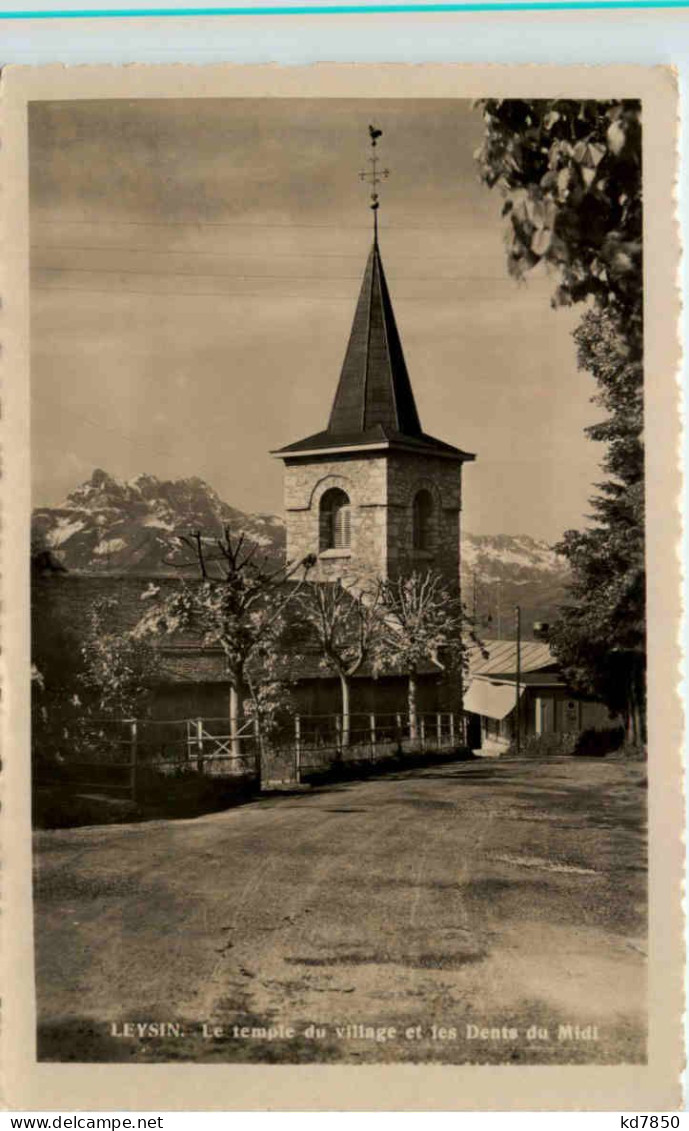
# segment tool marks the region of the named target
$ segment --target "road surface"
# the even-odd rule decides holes
[[[532,1063],[641,1062],[645,1054],[645,767],[639,764],[554,760],[547,762],[486,761],[446,764],[289,796],[263,798],[239,808],[194,819],[37,832],[36,836],[36,937],[40,1059],[143,1062],[164,1060]]]

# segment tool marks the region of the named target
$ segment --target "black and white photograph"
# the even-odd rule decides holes
[[[43,97],[27,103],[31,426],[30,667],[36,1063],[44,1065],[637,1066],[649,1065],[648,781],[661,763],[649,686],[647,483],[647,130],[646,102],[626,82],[603,97],[546,91],[496,98],[496,80],[469,96],[139,97]],[[653,326],[674,355],[673,319]]]

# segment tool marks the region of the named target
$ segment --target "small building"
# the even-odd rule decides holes
[[[471,748],[489,754],[504,753],[515,740],[517,718],[522,739],[543,735],[577,735],[590,728],[606,728],[615,724],[604,704],[585,698],[568,688],[548,644],[542,642],[522,641],[519,648],[519,680],[517,680],[517,643],[513,640],[495,640],[484,643],[487,658],[477,650],[473,656],[464,697],[464,709],[468,716],[468,741]]]

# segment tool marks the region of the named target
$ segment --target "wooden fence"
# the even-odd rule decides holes
[[[421,713],[413,726],[403,714],[357,713],[345,720],[339,715],[294,715],[281,730],[262,743],[255,721],[246,722],[232,734],[227,717],[174,720],[125,719],[96,721],[90,729],[86,745],[82,735],[79,754],[73,758],[69,752],[47,772],[44,765],[38,784],[62,784],[82,789],[102,790],[136,799],[150,788],[151,782],[193,775],[251,781],[264,787],[279,784],[301,784],[303,780],[330,771],[333,767],[377,762],[410,754],[420,755],[451,751],[465,745],[464,719],[451,712]]]

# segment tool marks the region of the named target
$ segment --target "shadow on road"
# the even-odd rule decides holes
[[[229,779],[208,777],[200,781],[190,781],[188,789],[179,789],[180,782],[172,781],[169,796],[143,797],[136,802],[99,793],[95,790],[78,792],[67,783],[34,789],[33,822],[36,829],[67,828],[101,825],[126,824],[163,820],[188,819],[225,811],[249,804],[267,804],[282,805],[287,801],[328,792],[338,792],[360,782],[379,779],[386,780],[417,775],[428,767],[459,764],[472,761],[475,756],[464,747],[448,753],[405,754],[376,762],[340,762],[323,771],[305,776],[302,784],[293,788],[287,783],[275,789],[261,789],[257,784],[244,778],[236,782]]]

